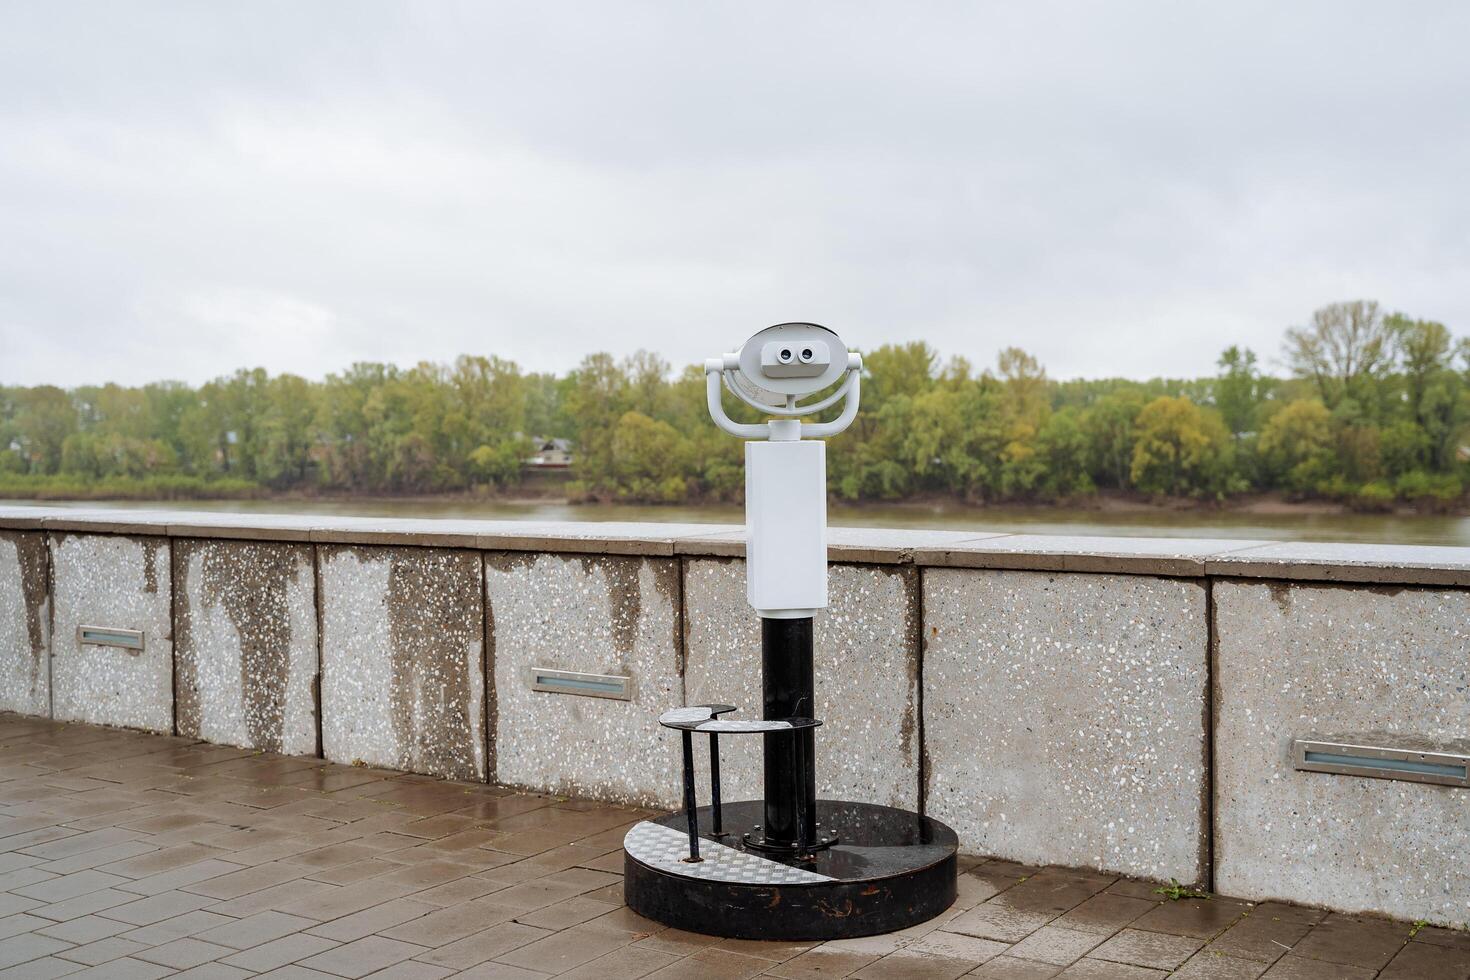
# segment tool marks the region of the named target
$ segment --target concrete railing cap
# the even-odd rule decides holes
[[[933,567],[1131,574],[1191,577],[1220,576],[1395,585],[1470,586],[1470,548],[1192,538],[1049,535],[976,531],[834,527],[829,530],[829,560],[842,562],[915,565]],[[744,555],[744,529],[737,525],[684,523],[582,522],[390,518],[114,508],[77,508],[13,505],[0,507],[0,529],[309,542],[329,544],[413,546],[641,556],[740,557]]]

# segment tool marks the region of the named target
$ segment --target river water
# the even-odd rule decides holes
[[[1121,511],[1050,507],[981,507],[949,503],[915,504],[831,505],[828,518],[832,525],[1012,532],[1050,534],[1202,537],[1470,546],[1470,517],[1382,514],[1263,514],[1234,510],[1170,510],[1149,508]],[[739,523],[744,519],[739,507],[698,507],[619,505],[572,505],[557,501],[488,501],[361,498],[345,500],[272,500],[155,502],[43,502],[38,505],[53,507],[201,510],[243,513],[296,513],[357,516],[588,521],[625,521]],[[38,504],[34,501],[10,500],[0,502],[9,505]]]

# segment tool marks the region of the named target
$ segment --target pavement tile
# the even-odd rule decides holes
[[[61,953],[72,948],[73,944],[65,941],[31,933],[27,933],[0,940],[0,967],[9,967],[46,956]]]
[[[122,886],[131,880],[121,876],[109,874],[94,869],[90,869],[19,887],[6,889],[22,896],[48,903],[60,902],[106,888]]]
[[[1166,970],[1176,969],[1204,945],[1203,941],[1191,938],[1144,931],[1130,928],[1123,930],[1100,945],[1089,954],[1093,958]]]
[[[138,926],[148,925],[188,912],[214,905],[217,901],[212,898],[180,891],[168,891],[132,902],[103,909],[99,914]]]
[[[122,958],[83,970],[67,976],[79,980],[159,980],[163,977],[172,975],[176,972],[169,967],[132,958]]]
[[[1158,901],[1135,898],[1107,891],[1090,898],[1056,919],[1052,924],[1062,927],[1084,932],[1093,932],[1109,935],[1128,925],[1157,906]]]
[[[1008,890],[1000,900],[1014,908],[1029,911],[1051,913],[1054,917],[1071,910],[1116,882],[1117,876],[1050,868],[1044,868]]]
[[[455,974],[456,980],[545,980],[550,974],[493,962],[484,963],[465,971]]]
[[[1205,899],[1184,899],[1164,902],[1132,923],[1136,929],[1208,940],[1222,932],[1252,908],[1249,903],[1218,897]]]
[[[1379,974],[1376,969],[1353,966],[1292,955],[1288,955],[1279,960],[1262,975],[1262,980],[1371,980]]]
[[[1063,968],[1058,966],[1006,956],[1000,956],[978,967],[965,976],[983,978],[987,980],[1052,980]]]
[[[337,886],[301,879],[297,879],[251,893],[239,898],[211,905],[210,910],[241,919],[262,911],[288,911],[287,906],[298,908],[304,905],[324,902],[337,890]]]
[[[1422,943],[1408,943],[1380,974],[1380,980],[1467,980],[1470,976],[1470,950]]]
[[[202,910],[196,910],[121,934],[123,938],[149,945],[160,945],[174,940],[191,936],[225,924],[230,921],[229,917]]]
[[[1270,967],[1268,963],[1222,955],[1207,948],[1200,951],[1170,976],[1172,980],[1255,980]]]
[[[148,948],[147,945],[116,937],[112,937],[63,951],[57,955],[68,960],[87,965],[96,965],[124,957]]]
[[[677,962],[677,956],[659,951],[628,946],[603,955],[560,975],[559,980],[637,980]]]
[[[381,932],[417,919],[439,910],[438,906],[426,904],[411,898],[403,898],[389,901],[322,924],[308,919],[305,931],[341,942],[348,942]]]
[[[683,956],[691,955],[707,947],[715,945],[720,941],[719,937],[712,937],[670,928],[663,928],[642,939],[635,939],[633,943],[641,948],[650,948]],[[591,924],[596,925],[597,919]]]
[[[1387,965],[1409,940],[1410,927],[1406,923],[1373,917],[1332,914],[1326,918],[1295,946],[1293,954],[1300,957],[1377,970]]]
[[[465,877],[413,893],[413,898],[420,902],[446,907],[480,898],[499,890],[504,886],[498,883],[471,877]]]
[[[1428,943],[1434,945],[1442,945],[1464,950],[1470,950],[1470,930],[1454,930],[1431,926],[1425,926],[1420,928],[1414,936],[1414,942]]]
[[[1161,885],[1155,882],[1124,878],[1119,880],[1111,885],[1106,889],[1108,893],[1157,902],[1163,901]]]
[[[454,969],[465,969],[511,952],[550,935],[546,930],[511,922],[503,922],[416,956],[417,960]]]
[[[185,886],[181,890],[219,900],[233,899],[268,887],[297,879],[305,876],[306,870],[300,866],[279,862],[270,862],[211,878]]]
[[[307,929],[318,924],[313,920],[268,910],[236,920],[232,920],[196,934],[194,938],[239,950],[246,949]]]
[[[552,934],[494,958],[500,962],[555,974],[567,971],[601,955],[628,944],[631,940],[614,932],[580,926]],[[757,960],[764,968],[770,961]]]
[[[136,841],[127,841],[98,849],[85,851],[63,859],[52,861],[39,865],[40,870],[55,874],[68,874],[77,871],[96,868],[105,870],[112,862],[141,855],[157,850],[156,846]]]
[[[154,947],[148,950],[134,954],[135,958],[171,967],[178,970],[188,969],[220,958],[234,952],[230,948],[192,938],[184,938]]]
[[[369,879],[384,884],[410,887],[414,890],[422,890],[471,875],[482,869],[469,867],[464,863],[456,861],[431,859],[423,861],[416,860]]]
[[[337,947],[340,943],[321,937],[304,934],[295,934],[264,943],[249,949],[221,958],[225,964],[255,971],[268,971],[304,960]]]
[[[52,920],[25,913],[18,913],[0,919],[0,939],[34,931],[39,931],[55,924]]]
[[[540,928],[555,930],[565,929],[599,917],[617,908],[618,906],[577,896],[516,918],[518,922]],[[736,950],[758,955],[749,950]],[[790,955],[802,950],[798,949]],[[423,893],[415,897],[422,897]]]
[[[425,951],[425,947],[377,936],[371,936],[341,945],[302,961],[300,965],[344,977],[359,978],[411,958]]]
[[[653,980],[743,980],[760,974],[771,965],[769,961],[723,950],[703,949],[692,955],[661,968],[648,975]]]
[[[152,851],[147,854],[133,857],[106,865],[101,870],[131,878],[145,878],[198,863],[208,859],[225,857],[228,851],[195,843],[185,843]]]
[[[394,927],[378,930],[384,936],[429,947],[443,946],[511,918],[512,910],[482,902],[470,902],[462,905],[438,909]]]
[[[303,894],[301,900],[278,906],[278,910],[323,921],[339,918],[405,895],[415,890],[409,886],[387,884],[374,878],[351,885],[331,886],[333,890],[314,895]]]
[[[816,946],[816,942],[766,941],[725,938],[712,947],[768,960],[774,963],[783,962]],[[970,937],[954,937],[967,940]]]
[[[77,945],[91,943],[111,936],[130,931],[133,927],[129,924],[95,915],[88,915],[57,923],[47,922],[43,928],[33,930],[36,934],[47,936]]]
[[[1082,932],[1053,925],[1043,927],[1010,948],[1007,954],[1017,958],[1036,960],[1056,965],[1065,966],[1075,961],[1098,945],[1102,938],[1098,933]]]
[[[1017,943],[1052,921],[1057,915],[1047,912],[1018,909],[1005,902],[1004,893],[999,897],[965,912],[950,921],[946,927],[948,931],[970,935],[1005,943]]]
[[[1254,910],[1214,940],[1208,948],[1214,952],[1233,957],[1258,961],[1267,964],[1272,963],[1293,949],[1312,927],[1311,925],[1274,916],[1263,906]]]
[[[452,975],[455,971],[416,961],[404,961],[368,975],[364,980],[439,980]]]
[[[40,901],[6,893],[0,893],[0,916],[5,916],[37,908],[46,904]]]
[[[1134,965],[1116,963],[1088,958],[1079,961],[1066,968],[1057,975],[1057,980],[1164,980],[1168,972]]]
[[[0,891],[13,891],[18,893],[20,889],[33,885],[60,879],[62,875],[44,870],[33,865],[17,868],[0,875]]]
[[[42,958],[0,970],[0,980],[52,980],[59,977],[72,975],[84,968],[80,964],[54,957],[42,957]]]
[[[831,948],[829,944],[823,944],[782,963],[766,969],[767,975],[783,978],[787,980],[827,980],[831,978],[846,977],[880,958],[877,953],[864,953]],[[642,948],[641,944],[628,949]],[[676,954],[662,954],[672,956]]]
[[[146,895],[158,894],[164,891],[173,890],[242,870],[242,865],[215,859],[206,859],[171,870],[137,879],[125,886],[127,890]]]
[[[912,949],[900,949],[855,972],[852,976],[861,980],[953,980],[969,972],[976,964],[970,961]]]
[[[184,971],[174,975],[173,980],[245,980],[256,975],[249,971],[215,962],[211,962]]]

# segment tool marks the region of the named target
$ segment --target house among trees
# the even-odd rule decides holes
[[[535,454],[526,460],[526,466],[531,469],[542,470],[569,469],[573,459],[570,440],[558,438],[538,438],[533,440]]]

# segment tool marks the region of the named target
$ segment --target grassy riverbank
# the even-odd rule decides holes
[[[489,488],[433,494],[417,493],[277,491],[246,480],[181,476],[81,480],[63,475],[39,477],[0,473],[0,498],[42,501],[125,501],[129,502],[246,501],[338,505],[349,508],[356,504],[439,511],[484,506],[531,507],[554,506],[589,512],[620,502],[566,494],[564,482],[535,480],[501,492]],[[1470,516],[1470,504],[1464,499],[1449,500],[1430,498],[1414,503],[1388,501],[1366,509],[1359,501],[1293,497],[1282,493],[1239,494],[1222,499],[1160,496],[1111,491],[1101,491],[1060,500],[984,502],[933,494],[883,501],[840,501],[841,508],[851,513],[905,511],[937,513],[948,511],[1033,513],[1040,517],[1053,513],[1093,513],[1102,518],[1145,518],[1149,515],[1225,514],[1279,518],[1354,514]],[[733,510],[729,502],[646,505],[653,511],[709,507],[711,512]]]

